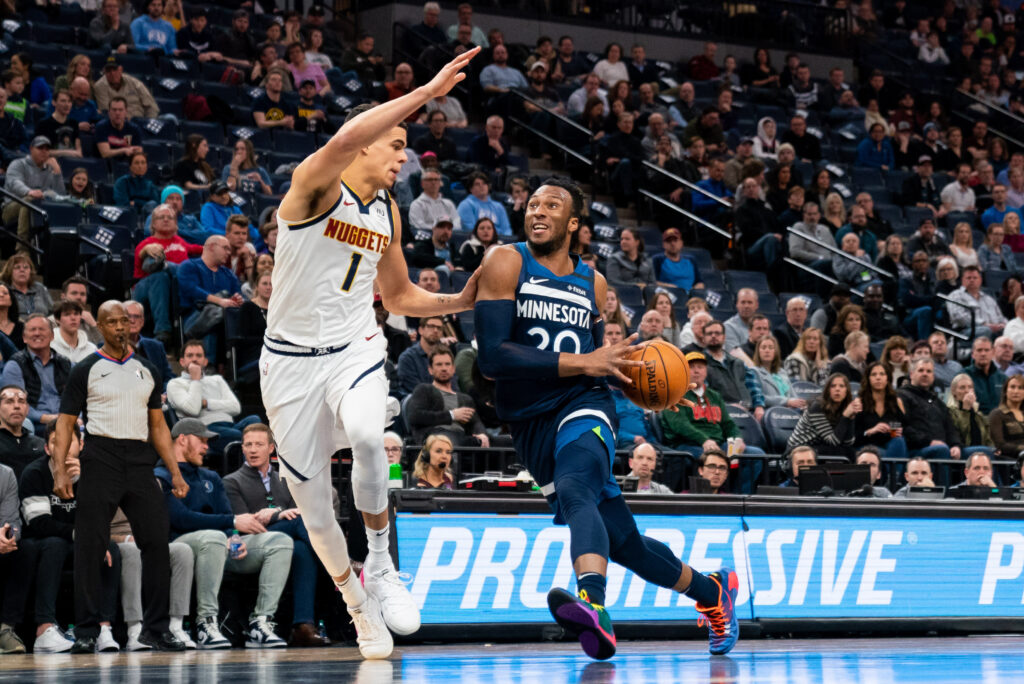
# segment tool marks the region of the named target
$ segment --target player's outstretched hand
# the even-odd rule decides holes
[[[461,308],[457,311],[471,310],[474,306],[481,270],[479,266],[473,273],[457,297],[457,303]]]
[[[466,78],[466,74],[460,71],[480,52],[482,47],[478,46],[473,49],[465,52],[458,56],[443,67],[425,87],[433,98],[445,95],[458,83]]]
[[[626,358],[639,348],[633,345],[639,335],[635,333],[615,344],[609,343],[602,347],[582,356],[583,364],[583,373],[588,376],[599,377],[613,376],[626,385],[633,382],[619,369],[633,367],[642,367],[643,363],[639,359],[633,360]]]
[[[674,413],[678,413],[681,406],[682,407],[695,408],[695,404],[684,396],[679,402],[679,403],[666,409]],[[696,383],[690,383],[688,391],[693,391],[697,389]]]

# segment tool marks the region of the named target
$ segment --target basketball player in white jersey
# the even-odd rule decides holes
[[[387,342],[376,326],[372,303],[375,279],[389,312],[416,317],[454,313],[472,308],[477,284],[475,274],[459,295],[432,294],[410,283],[402,249],[398,209],[388,192],[406,159],[405,119],[435,97],[442,96],[466,76],[459,71],[476,55],[479,47],[450,61],[430,82],[407,95],[375,107],[361,106],[353,110],[338,133],[297,167],[278,213],[279,234],[264,349],[260,361],[262,393],[284,475],[300,510],[313,547],[343,595],[358,632],[358,644],[364,659],[387,658],[394,648],[391,633],[411,634],[420,627],[419,609],[398,575],[388,552],[388,468],[383,442],[388,384],[384,372]],[[352,576],[346,541],[332,511],[330,456],[347,445],[353,452],[352,480],[355,504],[364,520],[370,548],[361,577]]]

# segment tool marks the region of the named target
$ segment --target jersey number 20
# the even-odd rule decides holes
[[[581,342],[575,331],[571,330],[564,330],[558,333],[552,340],[548,331],[541,327],[534,327],[526,331],[528,335],[539,337],[538,349],[548,351],[575,353],[579,354],[581,350]],[[563,349],[563,341],[567,339],[571,340],[574,347],[573,349]]]
[[[351,288],[353,283],[359,266],[363,257],[361,253],[356,252],[352,254],[349,267],[342,284],[340,288],[342,292],[348,292]]]

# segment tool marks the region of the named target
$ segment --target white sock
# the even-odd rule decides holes
[[[137,639],[141,634],[142,625],[141,621],[136,621],[128,623],[128,629],[127,631],[129,639]]]
[[[171,631],[183,631],[183,618],[179,616],[180,617],[170,617],[169,622],[169,627]]]
[[[357,609],[366,601],[366,593],[357,575],[350,569],[348,577],[343,581],[334,581],[342,595],[345,602],[350,608]]]
[[[392,560],[389,553],[389,525],[386,525],[382,530],[374,530],[368,527],[365,528],[368,542],[368,553],[364,565],[364,569],[367,575],[393,566]]]

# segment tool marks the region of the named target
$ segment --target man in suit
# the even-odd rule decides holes
[[[287,486],[271,466],[270,457],[276,446],[269,427],[262,423],[255,423],[245,428],[242,435],[242,449],[245,461],[238,470],[224,477],[224,487],[234,515],[252,514],[268,531],[281,532],[291,537],[294,543],[290,575],[294,599],[293,626],[289,645],[299,647],[320,647],[329,645],[329,641],[319,635],[315,626],[314,605],[319,567],[304,524]]]
[[[416,386],[406,406],[406,411],[415,443],[422,443],[430,433],[443,433],[451,437],[455,445],[481,446],[488,447],[490,443],[483,424],[476,411],[474,402],[469,395],[454,391],[452,380],[455,371],[452,351],[448,347],[439,346],[430,353],[428,360],[428,371],[432,379],[431,383],[422,383]]]

